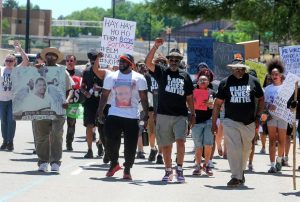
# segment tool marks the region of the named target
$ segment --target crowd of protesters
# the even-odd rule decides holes
[[[157,49],[165,42],[161,39],[156,39],[146,58],[135,63],[133,56],[124,52],[119,58],[119,65],[104,69],[99,63],[104,54],[94,49],[89,51],[87,55],[89,62],[83,71],[76,69],[76,55],[68,55],[64,58],[62,53],[56,48],[52,47],[43,49],[36,57],[36,67],[41,73],[45,67],[62,66],[58,65],[65,58],[66,98],[61,107],[67,109],[72,102],[79,102],[84,106],[83,123],[86,129],[87,152],[83,158],[94,158],[92,144],[95,139],[95,131],[98,130],[100,138],[96,143],[99,157],[103,157],[103,163],[111,163],[105,176],[110,177],[123,168],[119,163],[119,153],[122,136],[124,140],[124,147],[123,180],[132,180],[131,169],[134,164],[135,159],[145,159],[143,132],[148,132],[150,147],[148,161],[165,165],[165,172],[161,181],[170,182],[176,176],[178,182],[185,183],[184,168],[185,144],[187,136],[191,134],[194,145],[195,166],[192,175],[199,176],[203,172],[209,176],[213,176],[213,166],[212,161],[216,147],[219,155],[228,160],[232,176],[226,186],[235,187],[245,184],[245,169],[254,170],[253,160],[255,144],[260,135],[262,146],[260,153],[266,154],[266,136],[269,135],[269,153],[271,166],[267,173],[276,173],[280,171],[282,166],[287,166],[291,136],[291,128],[287,122],[280,117],[270,116],[276,107],[273,103],[284,80],[285,67],[279,59],[272,59],[267,64],[268,73],[262,88],[256,76],[255,71],[250,71],[241,54],[235,54],[232,58],[232,63],[226,66],[231,70],[231,74],[222,80],[217,87],[213,86],[214,74],[208,65],[203,62],[198,65],[198,72],[194,82],[190,76],[184,68],[183,56],[178,49],[173,49],[165,56],[161,55]],[[38,171],[47,172],[49,163],[53,172],[59,172],[63,150],[63,127],[66,119],[46,120],[32,120],[32,129],[35,146],[35,151],[38,157]],[[6,56],[4,65],[1,69],[0,98],[1,129],[3,140],[0,150],[14,151],[13,143],[16,125],[12,112],[12,90],[11,73],[16,64],[16,58],[12,53]],[[66,151],[74,151],[73,145],[76,123],[76,118],[67,117],[66,146]],[[21,53],[22,62],[19,66],[25,67],[29,65],[29,61],[19,42],[15,41],[14,46],[16,51]],[[176,143],[176,159],[175,176],[173,171],[172,155],[173,143]],[[290,100],[287,107],[296,108],[298,103]],[[224,136],[224,147],[221,146]],[[276,159],[276,147],[278,151]],[[300,97],[298,92],[298,101]]]

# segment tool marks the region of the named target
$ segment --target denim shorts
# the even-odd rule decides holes
[[[211,131],[211,127],[212,125],[211,120],[206,120],[208,121],[201,123],[197,124],[196,123],[192,129],[192,137],[196,148],[203,148],[204,145],[212,146],[214,142],[214,137]]]
[[[288,123],[284,120],[274,116],[271,117],[273,118],[267,121],[267,126],[270,126],[275,127],[281,129],[285,129],[286,131]]]

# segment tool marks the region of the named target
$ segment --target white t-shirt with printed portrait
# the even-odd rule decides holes
[[[110,73],[104,80],[103,88],[107,90],[111,90],[111,106],[108,115],[112,115],[122,117],[134,119],[139,119],[139,106],[138,108],[140,98],[139,95],[139,91],[147,90],[147,85],[146,80],[143,75],[136,72],[132,71],[128,74],[124,74],[119,71]]]

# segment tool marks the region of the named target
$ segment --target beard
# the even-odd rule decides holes
[[[119,69],[122,73],[128,70],[130,66],[128,65],[125,66],[124,64],[123,66],[119,66]]]

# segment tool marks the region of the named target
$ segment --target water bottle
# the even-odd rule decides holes
[[[142,133],[142,140],[143,146],[149,146],[149,139],[147,129],[144,129]]]
[[[214,96],[210,95],[208,101],[208,103],[213,103],[214,101],[213,97]],[[211,109],[214,107],[212,106],[208,107]]]

